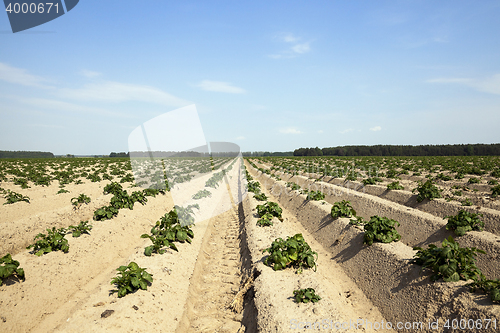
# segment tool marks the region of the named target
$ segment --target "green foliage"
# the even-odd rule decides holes
[[[342,201],[334,203],[331,210],[331,216],[335,219],[341,217],[351,217],[356,215],[356,212],[352,207],[349,201],[345,200],[342,200]]]
[[[179,216],[177,212],[178,208],[176,208],[165,214],[155,225],[151,230],[151,235],[145,234],[141,235],[141,238],[149,238],[153,244],[145,248],[145,255],[150,256],[154,253],[162,254],[165,253],[164,247],[171,248],[176,251],[179,251],[173,242],[186,242],[191,243],[191,239],[194,238],[194,234],[189,225],[181,226]]]
[[[258,220],[256,224],[259,226],[272,226],[273,224],[272,220],[274,217],[273,215],[269,213],[265,213],[261,218],[261,219]]]
[[[91,234],[89,232],[92,228],[93,226],[88,224],[88,221],[82,221],[76,226],[74,226],[72,225],[68,227],[68,232],[71,232],[73,237],[79,237],[82,233],[89,234]]]
[[[471,177],[470,179],[469,177],[468,183],[471,184],[480,183],[481,179],[479,178]]]
[[[494,197],[498,197],[496,196],[500,195],[500,185],[497,185],[491,188],[492,193],[491,196]]]
[[[63,188],[61,189],[56,193],[58,194],[67,193],[71,192]]]
[[[364,226],[365,233],[364,236],[364,244],[372,245],[374,241],[379,242],[385,243],[389,243],[394,241],[398,241],[402,238],[395,228],[396,226],[400,226],[399,222],[392,219],[386,217],[372,216],[370,220]]]
[[[480,213],[478,214],[469,212],[464,210],[460,210],[456,216],[447,216],[443,219],[448,219],[448,222],[446,226],[446,230],[453,230],[457,236],[463,236],[466,232],[474,230],[482,231],[484,227],[484,223],[478,218],[484,216]]]
[[[300,190],[301,188],[298,184],[291,182],[287,182],[287,186],[291,188],[291,190]]]
[[[467,198],[461,202],[462,206],[472,206],[473,204],[471,200]]]
[[[257,210],[259,217],[263,217],[266,213],[272,214],[271,215],[276,217],[281,221],[283,221],[282,214],[282,210],[277,203],[273,202],[266,202],[265,204],[257,206]]]
[[[375,185],[378,183],[376,182],[381,182],[382,180],[380,178],[376,177],[371,177],[373,178],[369,178],[363,179],[362,183],[365,185]]]
[[[448,181],[452,180],[452,177],[448,175],[443,175],[445,174],[441,173],[439,174],[434,178],[439,179],[443,181]]]
[[[14,184],[16,185],[20,185],[22,189],[25,189],[29,188],[28,184],[27,183],[27,179],[23,178],[15,178],[14,180]]]
[[[195,194],[194,194],[192,198],[196,200],[201,199],[207,197],[211,197],[211,192],[208,190],[204,189],[199,191]]]
[[[248,191],[256,194],[260,193],[261,189],[260,188],[260,183],[256,181],[253,181],[248,183]]]
[[[139,289],[147,290],[147,286],[153,282],[152,275],[147,272],[145,268],[140,268],[135,262],[131,262],[128,266],[120,266],[117,270],[119,276],[112,279],[111,284],[115,284],[118,289],[113,291],[113,293],[118,292],[118,297],[120,298]]]
[[[120,183],[130,182],[134,182],[134,178],[132,174],[131,173],[127,173],[129,174],[125,174],[127,175],[121,178]]]
[[[435,186],[433,182],[431,180],[427,180],[425,183],[419,182],[417,188],[413,189],[412,193],[418,192],[417,198],[417,202],[421,202],[425,200],[425,199],[432,200],[436,198],[442,198],[441,194],[442,190]]]
[[[404,187],[401,185],[400,185],[399,181],[394,181],[396,182],[393,182],[387,185],[387,189],[390,190],[404,190]]]
[[[9,254],[8,254],[1,258],[0,259],[0,286],[2,286],[4,280],[10,277],[10,276],[14,276],[24,281],[25,279],[25,274],[23,269],[22,268],[18,268],[20,264],[18,261],[12,259],[11,255]]]
[[[485,279],[483,276],[481,279],[472,283],[468,285],[471,292],[481,292],[490,294],[491,301],[495,303],[500,304],[500,279],[491,280]]]
[[[57,229],[54,227],[51,229],[47,229],[47,235],[40,233],[33,239],[36,241],[34,244],[28,246],[27,249],[33,248],[35,255],[40,256],[46,253],[53,251],[60,250],[66,253],[69,251],[69,247],[68,240],[64,237],[68,231],[63,228]]]
[[[176,205],[174,208],[176,211],[178,215],[179,219],[184,224],[189,225],[194,224],[195,220],[193,214],[194,216],[193,208],[200,209],[199,205],[197,204],[191,204],[193,205],[189,205],[186,207],[181,207]]]
[[[255,194],[254,197],[256,200],[262,201],[266,201],[267,200],[267,196],[263,193],[258,193],[260,194]]]
[[[285,241],[281,238],[276,239],[271,245],[271,247],[263,250],[263,254],[267,252],[271,254],[264,260],[264,264],[272,267],[275,271],[278,270],[284,269],[289,266],[297,267],[298,269],[297,273],[301,273],[303,267],[316,269],[315,254],[317,259],[317,253],[311,250],[310,246],[305,241],[302,234],[297,234],[292,237],[288,237]]]
[[[307,200],[313,200],[317,201],[325,199],[325,194],[318,190],[319,191],[310,191],[307,195]]]
[[[4,205],[8,204],[12,204],[20,201],[24,201],[28,203],[30,203],[30,199],[28,196],[24,196],[21,194],[8,190],[4,197],[7,200],[5,204],[4,202]]]
[[[369,221],[365,221],[363,217],[359,216],[358,215],[355,219],[351,219],[349,223],[349,224],[353,225],[362,226],[368,222]]]
[[[496,179],[492,179],[488,181],[488,185],[498,185],[498,181]]]
[[[455,191],[452,191],[452,194],[456,196],[462,196],[463,194],[463,192],[459,190]]]
[[[485,252],[476,248],[461,248],[457,242],[451,236],[443,241],[441,249],[433,244],[429,245],[428,249],[423,249],[415,246],[414,250],[418,250],[412,262],[425,268],[429,268],[434,272],[430,280],[435,281],[441,278],[446,282],[455,282],[461,280],[467,280],[471,279],[476,280],[482,275],[475,263],[475,259],[476,253],[481,253],[485,254]]]
[[[84,194],[80,194],[79,196],[71,199],[71,201],[72,205],[77,206],[78,206],[85,203],[86,204],[90,203],[91,201],[90,197],[89,197]]]
[[[308,288],[304,289],[296,290],[293,291],[296,303],[307,303],[311,302],[314,303],[318,302],[321,298],[320,296],[316,294],[314,289],[312,288]]]
[[[112,206],[103,206],[95,211],[94,214],[93,219],[97,221],[110,219],[118,215],[119,209],[116,208]]]

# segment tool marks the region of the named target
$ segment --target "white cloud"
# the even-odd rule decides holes
[[[318,134],[319,133],[321,134],[325,132],[322,130],[318,130]]]
[[[42,84],[47,81],[41,77],[29,74],[27,70],[10,66],[4,63],[0,63],[0,79],[8,82],[27,86],[46,87]]]
[[[377,126],[370,128],[370,131],[380,131],[382,129],[381,126]]]
[[[58,94],[62,97],[72,99],[86,101],[101,101],[114,102],[139,101],[158,104],[160,105],[178,107],[187,105],[192,103],[176,97],[155,87],[142,85],[126,84],[118,82],[106,81],[105,82],[95,83],[86,85],[82,88],[78,89],[68,89],[66,88],[60,89]]]
[[[244,136],[240,136],[234,139],[240,141],[242,140],[245,140],[245,137]]]
[[[276,35],[277,39],[283,42],[290,44],[294,44],[294,45],[283,51],[279,53],[273,54],[268,55],[269,58],[275,59],[290,58],[294,58],[301,54],[305,54],[311,50],[310,46],[310,42],[303,42],[299,43],[302,39],[290,33],[284,33]]]
[[[204,80],[197,86],[204,90],[209,91],[221,92],[228,93],[233,93],[237,94],[247,92],[243,89],[238,87],[232,86],[232,83],[217,81]]]
[[[351,128],[347,129],[346,129],[342,131],[340,131],[341,134],[345,134],[353,131],[355,130]]]
[[[100,115],[116,116],[128,118],[132,116],[125,115],[121,113],[109,111],[105,109],[101,108],[89,107],[81,105],[66,102],[58,100],[38,98],[16,98],[19,102],[33,106],[38,108],[47,109],[53,111],[61,111],[69,113],[88,113]]]
[[[295,129],[297,128],[290,127],[289,128],[281,129],[279,131],[280,133],[285,134],[301,134],[304,132],[300,132],[302,131]]]
[[[80,71],[80,74],[88,78],[94,78],[102,75],[101,74],[101,73],[93,71],[87,70],[83,69],[85,70]]]
[[[462,84],[470,87],[479,91],[493,94],[500,95],[500,74],[496,74],[490,77],[481,79],[463,78],[439,78],[427,80],[427,82],[432,83],[441,83]]]
[[[300,39],[299,38],[290,33],[286,34],[282,36],[283,40],[284,41],[290,43],[296,42]]]
[[[309,43],[305,43],[301,44],[298,44],[292,47],[293,52],[300,54],[306,53],[310,51]]]

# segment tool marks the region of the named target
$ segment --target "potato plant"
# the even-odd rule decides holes
[[[331,210],[331,217],[335,219],[341,217],[349,217],[356,216],[356,212],[352,207],[349,201],[345,200],[342,200],[342,201],[334,203]]]
[[[71,199],[71,201],[72,205],[76,207],[77,206],[84,204],[87,204],[91,202],[91,198],[84,194],[81,194],[77,197],[75,197]]]
[[[319,191],[312,191],[308,192],[306,200],[312,200],[317,201],[325,199],[325,194],[318,190]]]
[[[195,194],[194,194],[192,198],[196,200],[201,199],[207,197],[211,197],[211,192],[208,190],[204,189],[199,191]]]
[[[391,182],[391,183],[387,185],[387,189],[390,190],[404,190],[404,187],[401,185],[400,185],[399,181],[394,181],[396,182]]]
[[[259,217],[263,217],[266,213],[272,214],[271,215],[276,217],[281,221],[283,221],[282,214],[282,209],[277,203],[273,202],[266,202],[265,204],[257,206],[257,212]]]
[[[394,227],[401,225],[396,220],[390,219],[386,217],[372,216],[370,220],[364,225],[365,234],[364,235],[364,241],[362,241],[368,245],[372,245],[374,241],[375,242],[389,243],[395,241],[399,241],[401,238],[401,236]]]
[[[256,224],[259,226],[272,226],[273,224],[272,220],[274,217],[273,215],[269,213],[265,213],[257,222]]]
[[[263,193],[258,193],[260,194],[255,194],[254,197],[256,200],[262,201],[265,201],[269,198]]]
[[[183,226],[180,224],[180,220],[178,215],[177,208],[164,215],[155,225],[151,230],[151,235],[145,234],[141,235],[141,238],[149,238],[153,244],[145,248],[145,255],[150,256],[154,253],[162,254],[165,253],[164,247],[171,248],[176,251],[178,250],[174,243],[175,241],[191,243],[191,239],[194,238],[194,234],[189,225]]]
[[[297,273],[301,274],[303,267],[312,268],[316,271],[315,255],[317,260],[318,254],[312,250],[308,244],[305,241],[302,234],[297,234],[292,237],[288,237],[285,241],[281,238],[276,239],[271,245],[271,247],[263,250],[263,253],[269,252],[269,256],[264,260],[264,264],[272,267],[275,271],[278,270],[284,269],[290,266],[298,268]]]
[[[316,291],[312,288],[307,288],[305,289],[293,290],[295,301],[298,303],[308,303],[310,302],[315,303],[322,299],[321,298],[321,297],[314,292]]]
[[[119,298],[123,297],[129,293],[135,292],[137,289],[147,290],[147,286],[151,284],[153,281],[152,275],[147,272],[145,268],[139,267],[136,262],[131,262],[126,266],[120,266],[117,270],[118,272],[118,276],[112,279],[111,284],[115,284],[118,290],[113,290],[112,293],[117,292]]]
[[[0,286],[2,286],[4,280],[5,280],[11,276],[13,276],[21,280],[25,281],[25,273],[23,269],[19,267],[20,263],[12,258],[8,252],[4,257],[0,258]]]
[[[472,279],[476,281],[480,278],[482,274],[477,266],[475,257],[477,253],[485,254],[485,251],[475,248],[461,248],[457,242],[451,236],[443,241],[441,249],[433,244],[429,245],[428,249],[423,249],[419,247],[414,247],[414,250],[418,250],[412,262],[425,268],[430,268],[433,272],[431,277],[431,281],[436,281],[441,278],[446,282],[455,282],[461,280],[467,280]]]
[[[76,226],[70,225],[68,228],[68,232],[72,233],[73,238],[74,237],[78,237],[82,234],[84,233],[86,234],[90,234],[89,232],[93,227],[93,226],[88,224],[88,221],[82,221]]]
[[[24,196],[21,194],[8,190],[7,191],[4,197],[6,199],[6,203],[4,203],[4,205],[9,204],[11,204],[22,201],[29,203],[30,203],[30,199],[28,196]]]
[[[57,229],[54,227],[51,229],[47,229],[47,235],[40,233],[34,238],[35,242],[34,244],[28,246],[27,249],[33,249],[34,255],[40,256],[46,253],[49,253],[53,251],[60,250],[66,253],[69,251],[69,247],[68,240],[64,237],[68,231],[63,228]]]
[[[443,197],[441,195],[442,190],[435,186],[433,182],[431,180],[427,180],[425,183],[419,182],[417,188],[413,189],[412,193],[418,192],[417,197],[417,202],[421,202],[425,200],[425,199],[430,200]]]
[[[471,292],[479,292],[486,293],[490,295],[490,299],[495,303],[500,304],[500,280],[498,279],[491,280],[481,277],[481,279],[472,283],[468,285]]]
[[[448,222],[446,226],[446,230],[453,230],[457,236],[463,236],[466,232],[475,230],[478,231],[482,231],[484,227],[484,223],[478,218],[483,216],[480,212],[478,214],[463,210],[460,210],[458,214],[454,216],[447,216],[443,219],[448,219]]]

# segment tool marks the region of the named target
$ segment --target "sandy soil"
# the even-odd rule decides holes
[[[162,255],[144,256],[144,249],[151,241],[139,238],[141,234],[148,233],[158,219],[173,208],[174,201],[170,193],[149,198],[145,206],[136,203],[133,210],[123,209],[114,219],[100,222],[92,221],[93,211],[108,203],[111,196],[102,194],[102,189],[109,181],[66,186],[70,193],[58,194],[57,182],[47,187],[37,186],[24,190],[10,183],[2,183],[2,187],[29,196],[32,201],[0,206],[0,257],[10,252],[26,271],[26,281],[7,280],[0,288],[0,332],[252,332],[285,332],[294,331],[292,324],[329,320],[339,323],[362,319],[377,323],[385,319],[380,310],[368,299],[359,287],[332,258],[329,250],[316,240],[317,236],[307,231],[295,213],[284,209],[284,221],[270,228],[257,227],[255,209],[258,203],[251,194],[240,204],[243,194],[234,192],[243,183],[239,173],[241,167],[236,163],[231,174],[226,179],[230,185],[218,188],[229,193],[218,197],[216,207],[203,209],[222,213],[208,219],[201,219],[192,228],[195,235],[192,244],[185,243],[177,245],[179,252],[170,250]],[[312,249],[318,253],[318,271],[307,270],[298,276],[292,269],[276,272],[263,264],[265,256],[262,252],[277,237],[291,236],[301,232]],[[69,253],[54,252],[38,257],[25,249],[36,234],[52,226],[61,227],[78,224],[81,220],[89,220],[94,227],[90,234],[75,238],[67,236],[70,246]],[[110,282],[119,266],[125,265],[133,260],[153,274],[153,282],[146,291],[140,290],[121,298],[111,292],[115,288]],[[297,304],[293,299],[293,289],[313,287],[323,299],[314,304]],[[74,210],[69,201],[81,193],[89,195],[93,201]],[[240,300],[242,307],[241,311],[234,311],[228,306],[235,300]],[[248,284],[250,276],[254,281]]]

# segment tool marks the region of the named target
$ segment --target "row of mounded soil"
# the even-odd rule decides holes
[[[469,293],[465,281],[450,283],[430,281],[428,271],[422,271],[421,267],[410,262],[416,252],[412,246],[440,243],[450,233],[445,231],[443,221],[431,215],[369,195],[333,185],[337,189],[329,194],[325,202],[306,200],[306,196],[286,189],[284,181],[277,181],[249,166],[250,171],[276,199],[280,206],[292,213],[329,255],[357,285],[381,312],[385,319],[391,322],[421,322],[425,323],[439,321],[441,330],[447,320],[500,318],[500,308],[492,304],[486,295]],[[363,245],[363,232],[360,227],[350,225],[348,218],[333,219],[330,214],[332,203],[344,199],[350,200],[360,216],[367,217],[371,215],[385,216],[399,220],[403,228],[397,228],[403,239],[399,242],[386,244],[375,243],[371,246]],[[469,242],[475,244],[489,252],[489,260],[479,259],[478,265],[486,275],[499,275],[491,260],[498,257],[498,244],[493,238],[497,236],[486,233],[471,233],[458,239],[462,246],[470,246]],[[489,245],[490,249],[480,245]]]
[[[461,210],[466,210],[475,213],[482,213],[481,220],[486,223],[484,230],[500,236],[500,219],[499,200],[490,197],[484,198],[474,206],[462,206],[461,203],[454,201],[447,201],[444,199],[425,200],[419,204],[417,201],[417,195],[410,191],[402,190],[388,190],[386,186],[376,185],[365,185],[359,182],[346,181],[343,179],[328,177],[324,177],[319,174],[309,173],[305,173],[301,175],[308,180],[308,184],[317,182],[334,185],[342,187],[378,197],[407,207],[414,208],[433,215],[443,219],[448,216],[456,215]],[[282,179],[289,179],[292,175],[279,173]],[[269,169],[269,166],[257,163],[256,165],[265,169]]]

